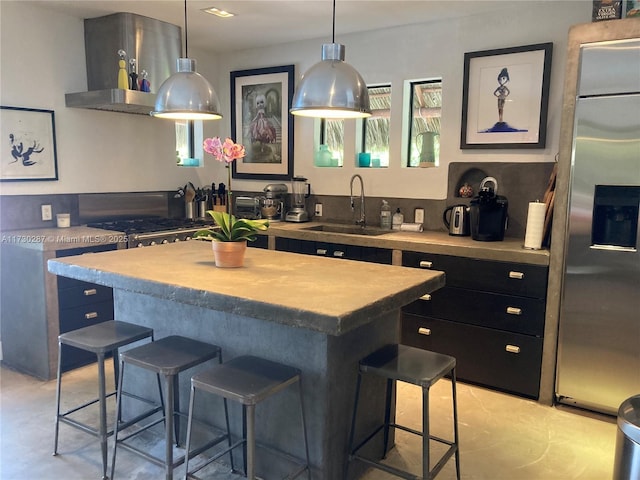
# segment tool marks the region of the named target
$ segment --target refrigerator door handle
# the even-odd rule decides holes
[[[634,253],[637,252],[637,249],[633,247],[628,247],[609,245],[599,245],[595,244],[597,245],[592,245],[588,248],[595,250],[613,251],[620,252],[630,252]]]

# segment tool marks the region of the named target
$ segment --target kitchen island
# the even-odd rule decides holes
[[[440,272],[317,257],[257,249],[248,249],[244,267],[237,269],[215,268],[210,244],[206,242],[189,242],[139,249],[131,249],[49,261],[49,270],[53,273],[114,288],[115,318],[154,328],[156,338],[178,334],[221,345],[225,360],[244,354],[252,354],[301,368],[313,479],[334,480],[342,477],[358,360],[384,344],[399,342],[400,307],[444,285],[444,275]],[[257,420],[258,441],[303,458],[303,450],[296,412],[295,392],[283,392],[273,403],[267,403]],[[364,431],[383,415],[382,385],[371,382],[361,396],[369,403],[361,410],[369,413],[360,426]],[[258,465],[260,476],[277,479],[286,467],[275,462]],[[141,393],[153,392],[154,379],[138,375],[130,388],[139,389]],[[220,405],[211,401],[212,422],[222,426]],[[181,404],[186,405],[189,378],[181,378]],[[239,411],[231,409],[233,431],[240,430]]]

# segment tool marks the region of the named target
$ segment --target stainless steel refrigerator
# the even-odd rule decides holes
[[[560,318],[556,395],[558,401],[614,415],[624,399],[640,393],[640,256],[639,252],[640,154],[640,39],[582,45],[580,57],[580,71],[575,113],[568,224]]]

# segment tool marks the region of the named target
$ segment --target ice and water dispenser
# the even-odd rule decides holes
[[[592,248],[601,249],[621,249],[637,251],[639,209],[640,201],[640,186],[595,185],[591,240]]]

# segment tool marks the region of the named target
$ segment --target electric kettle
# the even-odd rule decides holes
[[[449,231],[449,235],[456,236],[470,236],[469,217],[469,207],[461,204],[448,207],[443,213],[443,221],[446,227]],[[450,212],[450,215],[446,215]]]

